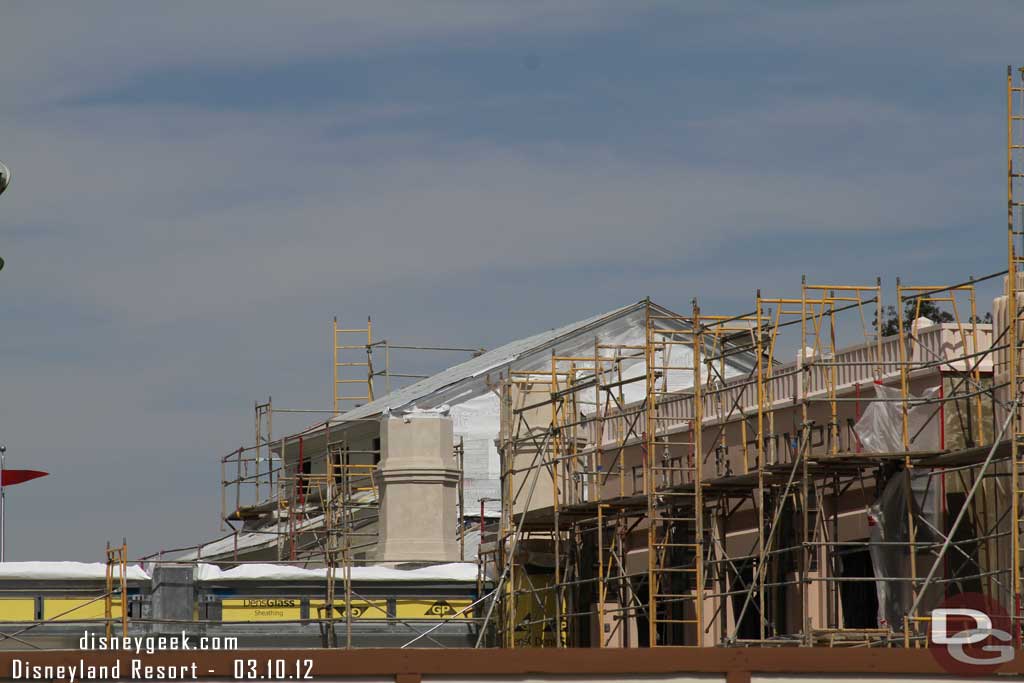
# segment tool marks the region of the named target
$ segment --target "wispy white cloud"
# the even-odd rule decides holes
[[[922,123],[916,112],[839,100],[808,103],[737,114],[698,125],[702,145],[719,150],[728,164],[624,157],[601,145],[534,148],[480,142],[440,143],[420,134],[332,139],[326,128],[346,116],[370,118],[389,113],[336,111],[305,117],[275,113],[251,114],[240,127],[236,114],[181,109],[78,110],[73,126],[63,119],[25,122],[8,150],[25,161],[5,210],[10,221],[60,227],[14,242],[14,267],[35,264],[40,267],[17,285],[30,292],[74,285],[74,298],[85,305],[146,322],[213,316],[321,290],[324,282],[343,276],[366,289],[429,278],[437,272],[473,274],[518,262],[533,268],[575,268],[610,259],[637,266],[668,263],[682,255],[770,230],[810,235],[851,230],[908,230],[955,225],[968,220],[978,204],[967,181],[977,170],[978,156],[961,149],[960,166],[941,163],[926,134],[909,144],[892,137]],[[827,141],[834,121],[847,131],[856,125],[882,137],[857,141],[854,149],[821,150],[829,165],[801,168],[780,155]],[[871,165],[871,153],[883,159],[893,144],[936,163],[928,168]],[[57,278],[41,267],[57,254],[66,259]],[[965,190],[959,201],[934,202],[936,187],[955,199],[957,186]],[[931,128],[946,135],[957,122],[941,119]],[[755,161],[745,169],[736,162],[747,158]]]
[[[425,3],[408,0],[379,0],[368,4],[314,0],[284,3],[229,0],[197,6],[165,2],[142,8],[130,2],[114,0],[86,4],[18,3],[5,7],[0,34],[6,57],[0,61],[0,82],[30,87],[32,100],[52,101],[77,96],[157,70],[197,68],[216,69],[270,66],[347,55],[411,53],[438,47],[484,47],[522,35],[599,30],[623,21],[622,7],[612,1],[570,2],[551,0],[511,3],[494,0],[441,0]],[[634,6],[635,11],[667,6],[665,2],[650,2]]]

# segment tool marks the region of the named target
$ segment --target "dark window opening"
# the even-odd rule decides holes
[[[839,584],[843,615],[843,628],[858,628],[869,629],[878,627],[878,601],[876,585],[873,581],[844,581]],[[874,574],[869,550],[865,549],[846,550],[840,554],[840,576],[846,578],[873,578]]]
[[[947,597],[963,593],[982,593],[981,569],[978,563],[978,534],[973,515],[970,510],[951,538],[958,552],[947,552],[944,559],[946,574],[951,581],[947,584],[946,593]],[[947,492],[946,497],[947,512],[945,522],[945,531],[948,537],[953,522],[966,502],[966,494],[962,492]]]
[[[734,618],[739,618],[748,597],[748,588],[753,584],[753,564],[750,559],[737,566],[737,573],[733,575],[730,588]],[[758,595],[756,587],[750,597],[750,601],[736,629],[737,638],[741,640],[758,639],[760,635],[758,603]]]

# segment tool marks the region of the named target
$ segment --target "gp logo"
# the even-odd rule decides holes
[[[426,613],[427,616],[437,616],[442,617],[452,615],[456,613],[456,610],[447,602],[443,600],[438,600],[429,607]]]
[[[941,666],[950,673],[963,676],[973,676],[992,672],[1000,665],[1014,660],[1011,619],[1001,605],[985,596],[977,593],[964,593],[945,599],[938,608],[932,610],[929,633],[930,649]]]

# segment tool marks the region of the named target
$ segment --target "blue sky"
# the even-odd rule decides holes
[[[708,2],[224,2],[213,3],[8,2],[0,20],[0,158],[15,169],[14,184],[0,200],[0,252],[8,263],[0,278],[0,440],[7,442],[10,465],[47,469],[53,477],[9,491],[9,559],[101,559],[105,541],[126,536],[133,555],[197,542],[218,534],[220,456],[251,438],[253,400],[272,394],[277,405],[310,409],[328,404],[331,316],[354,322],[371,313],[381,334],[400,342],[489,346],[647,297],[682,311],[696,295],[706,312],[745,313],[758,286],[770,297],[798,294],[801,273],[818,282],[868,284],[881,275],[891,300],[893,282],[950,283],[1005,267],[1004,66],[1024,61],[1019,45],[1023,14],[1013,2]]]

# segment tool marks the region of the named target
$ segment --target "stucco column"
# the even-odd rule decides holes
[[[459,560],[459,548],[456,540],[458,471],[453,454],[453,423],[449,417],[433,416],[386,417],[381,420],[380,505],[380,537],[376,558],[382,562],[454,562]]]

